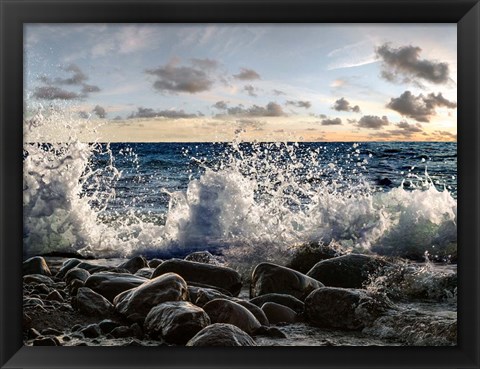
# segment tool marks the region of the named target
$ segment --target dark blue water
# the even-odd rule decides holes
[[[236,151],[229,143],[113,143],[109,145],[113,154],[114,164],[123,174],[115,186],[116,198],[108,204],[110,210],[132,207],[143,213],[148,212],[162,219],[167,210],[170,197],[168,193],[185,190],[192,179],[199,178],[206,168],[217,170],[232,160],[243,161],[240,167],[245,172],[255,168],[258,177],[268,176],[267,162],[275,161],[277,166],[289,167],[289,173],[297,177],[298,183],[307,181],[314,185],[316,181],[332,180],[341,177],[341,182],[348,186],[358,181],[367,181],[371,186],[373,191],[385,191],[403,185],[404,189],[414,188],[417,181],[425,176],[425,171],[438,190],[447,189],[456,199],[457,189],[457,144],[449,142],[393,142],[385,143],[370,142],[361,144],[343,143],[297,143],[281,144],[263,143],[257,144],[241,143]],[[94,166],[103,167],[109,158],[104,154],[93,157]]]

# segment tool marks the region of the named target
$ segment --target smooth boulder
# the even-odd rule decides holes
[[[246,332],[246,333],[251,334],[255,332],[261,325],[255,316],[246,308],[235,302],[224,299],[216,299],[207,303],[203,308],[210,318],[212,323],[225,323],[234,325]]]
[[[233,296],[227,295],[215,289],[209,288],[192,286],[188,286],[189,296],[191,302],[199,307],[203,307],[208,302],[218,298],[230,299]]]
[[[148,279],[127,273],[100,272],[90,276],[85,282],[85,286],[100,294],[111,301],[119,294],[125,291],[139,286],[149,280]]]
[[[289,324],[297,322],[297,313],[293,310],[286,306],[272,302],[266,302],[261,309],[265,314],[271,324],[285,323],[289,323]]]
[[[267,317],[261,308],[247,301],[239,299],[233,300],[238,304],[242,306],[252,313],[257,319],[262,326],[267,326],[270,324],[268,319]]]
[[[349,254],[343,256],[321,261],[314,265],[307,275],[321,282],[326,286],[334,287],[353,288],[362,288],[369,280],[370,276],[389,264],[378,257],[358,254]]]
[[[79,268],[72,268],[65,274],[64,278],[63,278],[67,285],[70,284],[72,280],[77,279],[83,281],[81,282],[85,282],[91,275],[87,270]]]
[[[304,303],[300,300],[290,295],[274,293],[270,293],[256,297],[250,300],[250,303],[254,304],[259,307],[261,307],[268,302],[272,302],[286,306],[295,311],[296,313],[301,314],[304,310]]]
[[[82,313],[89,316],[100,316],[102,317],[110,315],[114,309],[112,304],[106,298],[90,289],[86,287],[82,287],[77,290],[76,298],[75,296],[72,300],[72,305]]]
[[[384,304],[374,298],[364,290],[339,288],[333,287],[323,287],[312,292],[305,300],[305,315],[308,322],[314,326],[350,330],[359,330],[370,325],[379,317],[386,312],[386,308]]]
[[[305,274],[317,263],[323,260],[330,259],[341,255],[341,251],[330,245],[312,244],[307,244],[299,247],[295,249],[291,259],[286,266],[290,268],[298,271]]]
[[[69,259],[63,262],[62,266],[61,267],[56,276],[57,277],[61,279],[63,279],[67,272],[75,267],[82,262],[81,261],[81,260],[74,258],[73,259]]]
[[[135,274],[138,270],[143,268],[148,267],[148,263],[146,259],[142,256],[136,256],[118,265],[118,268],[127,269],[130,273]]]
[[[38,256],[27,259],[23,263],[23,275],[39,274],[40,275],[51,276],[52,274],[44,258],[39,256]]]
[[[177,344],[184,344],[187,342],[201,330],[210,324],[210,319],[206,312],[201,308],[186,301],[175,301],[173,302],[165,302],[152,308],[146,317],[144,326],[148,334],[154,339],[159,337],[163,338],[166,342]]]
[[[318,288],[323,287],[323,284],[316,280],[310,277],[292,269],[274,264],[265,262],[257,265],[252,274],[251,297],[255,297],[266,294],[273,293],[285,294],[293,296],[303,301],[309,293]]]
[[[216,323],[206,327],[199,332],[191,339],[187,342],[186,346],[203,346],[212,347],[243,346],[257,346],[254,340],[246,333],[237,327],[230,324]]]
[[[150,279],[152,275],[154,270],[153,268],[146,267],[138,270],[134,273],[134,275],[149,279]]]
[[[230,292],[234,296],[238,296],[242,285],[241,275],[236,271],[230,268],[178,259],[171,259],[164,262],[157,267],[152,275],[152,278],[171,272],[176,273],[184,278],[189,283],[196,283],[220,288]]]
[[[208,264],[216,265],[220,265],[222,264],[219,257],[214,256],[214,255],[207,251],[199,251],[191,253],[184,258],[184,260]]]
[[[134,314],[141,315],[145,317],[153,307],[161,303],[169,301],[188,301],[188,292],[187,285],[184,279],[175,273],[168,273],[147,281],[140,286],[124,292],[116,296],[114,300],[114,304],[117,312],[127,317]]]

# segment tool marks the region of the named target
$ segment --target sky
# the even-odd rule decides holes
[[[455,141],[457,132],[457,24],[26,24],[24,30],[24,94],[27,107],[58,106],[81,127],[97,127],[95,132],[84,129],[84,140],[135,142],[167,141],[172,142],[229,141],[233,139],[267,141]],[[58,139],[68,133],[45,129],[42,133],[44,140]]]

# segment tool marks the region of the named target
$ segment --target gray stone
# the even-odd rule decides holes
[[[286,323],[291,324],[297,322],[297,315],[295,311],[286,306],[272,302],[266,302],[262,307],[262,311],[264,312],[268,319],[271,324]]]
[[[64,278],[63,278],[67,285],[70,284],[71,281],[75,279],[82,280],[80,281],[84,282],[90,277],[90,273],[87,270],[75,267],[71,269],[65,274]]]
[[[184,258],[184,260],[208,264],[217,265],[221,265],[222,263],[220,260],[220,258],[213,255],[210,252],[206,251],[199,251],[191,253]]]
[[[367,281],[369,280],[370,276],[389,264],[383,260],[377,257],[358,254],[349,254],[343,256],[321,261],[313,266],[307,275],[321,282],[326,286],[349,288],[362,288]]]
[[[76,266],[81,263],[81,260],[77,259],[73,258],[75,259],[69,259],[64,262],[63,262],[62,266],[56,276],[57,278],[62,279],[63,279],[65,275],[68,271],[72,269]]]
[[[149,279],[150,279],[153,273],[154,269],[155,268],[144,267],[146,268],[142,268],[136,271],[134,275]]]
[[[48,294],[46,298],[46,300],[51,301],[64,302],[64,298],[63,297],[57,290],[54,290]]]
[[[130,273],[135,274],[138,270],[143,268],[148,267],[148,263],[146,259],[142,256],[136,256],[124,262],[119,265],[118,264],[118,268],[122,268],[128,270]]]
[[[216,347],[239,346],[257,346],[254,340],[246,333],[234,325],[228,324],[217,323],[208,326],[196,334],[192,339],[187,342],[186,346],[205,346]]]
[[[222,293],[215,289],[192,286],[188,286],[188,289],[191,302],[200,307],[202,307],[208,302],[218,298],[230,299],[232,295],[226,295]]]
[[[305,314],[308,322],[313,325],[320,327],[344,329],[347,330],[360,330],[367,326],[371,325],[376,319],[386,312],[386,307],[382,302],[378,301],[371,296],[364,290],[327,287],[323,287],[312,292],[305,301]]]
[[[100,294],[111,301],[119,294],[125,291],[139,286],[149,280],[148,279],[127,273],[99,272],[89,277],[85,283],[85,286]]]
[[[135,313],[146,316],[153,307],[161,303],[169,301],[184,301],[188,300],[188,294],[187,285],[184,279],[175,273],[168,273],[147,281],[138,287],[124,292],[116,296],[114,300],[114,304],[117,311],[124,316],[128,316]]]
[[[163,261],[164,260],[158,259],[153,259],[149,261],[148,262],[148,267],[153,268],[155,268],[160,265]]]
[[[110,333],[113,329],[120,326],[120,324],[116,322],[109,319],[104,319],[106,320],[103,320],[98,324],[100,328],[104,334]]]
[[[97,325],[99,324],[91,324],[84,328],[79,331],[87,338],[95,338],[101,336],[102,333],[100,327]]]
[[[157,267],[153,273],[152,278],[156,277],[165,273],[170,272],[176,273],[183,277],[189,284],[196,283],[220,288],[228,291],[234,296],[238,296],[242,285],[241,277],[239,273],[232,269],[225,267],[201,263],[177,259],[172,259],[164,262]]]
[[[252,274],[251,297],[272,293],[286,294],[291,295],[303,301],[309,293],[318,288],[323,287],[323,284],[316,280],[297,271],[281,266],[270,263],[262,263],[256,266]]]
[[[86,287],[82,287],[78,289],[76,297],[72,299],[72,305],[82,313],[88,316],[102,316],[100,317],[109,316],[113,312],[114,308],[112,304],[103,296]]]
[[[292,296],[284,294],[271,293],[256,297],[250,300],[250,303],[254,304],[257,306],[261,307],[267,302],[274,302],[288,307],[293,310],[298,314],[303,313],[304,309],[304,303],[300,300]]]
[[[260,323],[257,319],[249,310],[235,302],[224,299],[216,299],[207,303],[203,308],[210,318],[212,323],[225,323],[235,325],[247,333],[251,334],[262,325]]]
[[[307,244],[296,248],[290,261],[286,266],[290,268],[298,271],[305,274],[317,263],[323,260],[330,259],[342,255],[340,250],[328,245],[311,244]]]
[[[184,344],[202,329],[209,325],[210,321],[209,317],[205,311],[199,307],[185,301],[177,301],[173,302],[165,302],[151,309],[145,320],[145,329],[153,339],[161,337],[167,342],[177,344]]]
[[[50,270],[44,258],[39,256],[38,256],[27,259],[23,263],[23,275],[39,274],[40,275],[50,276],[52,275]]]
[[[54,337],[40,337],[36,339],[32,342],[33,347],[34,346],[60,346],[60,344],[59,340]]]
[[[264,326],[268,326],[269,325],[269,321],[267,317],[261,308],[254,304],[250,302],[244,300],[236,299],[235,302],[244,307],[248,310],[256,317],[260,324]]]
[[[48,286],[52,286],[56,283],[49,277],[44,275],[38,274],[31,274],[23,277],[23,283],[26,284],[42,284],[42,283]]]

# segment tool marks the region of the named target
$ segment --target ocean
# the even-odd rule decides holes
[[[442,142],[367,142],[357,143],[327,142],[243,143],[87,143],[74,140],[66,143],[50,144],[25,144],[24,153],[24,255],[74,251],[86,256],[101,257],[127,257],[139,254],[162,257],[183,256],[194,250],[208,250],[250,263],[262,260],[279,262],[298,246],[311,243],[335,243],[346,250],[400,256],[420,260],[430,257],[447,261],[456,251],[457,144]]]

